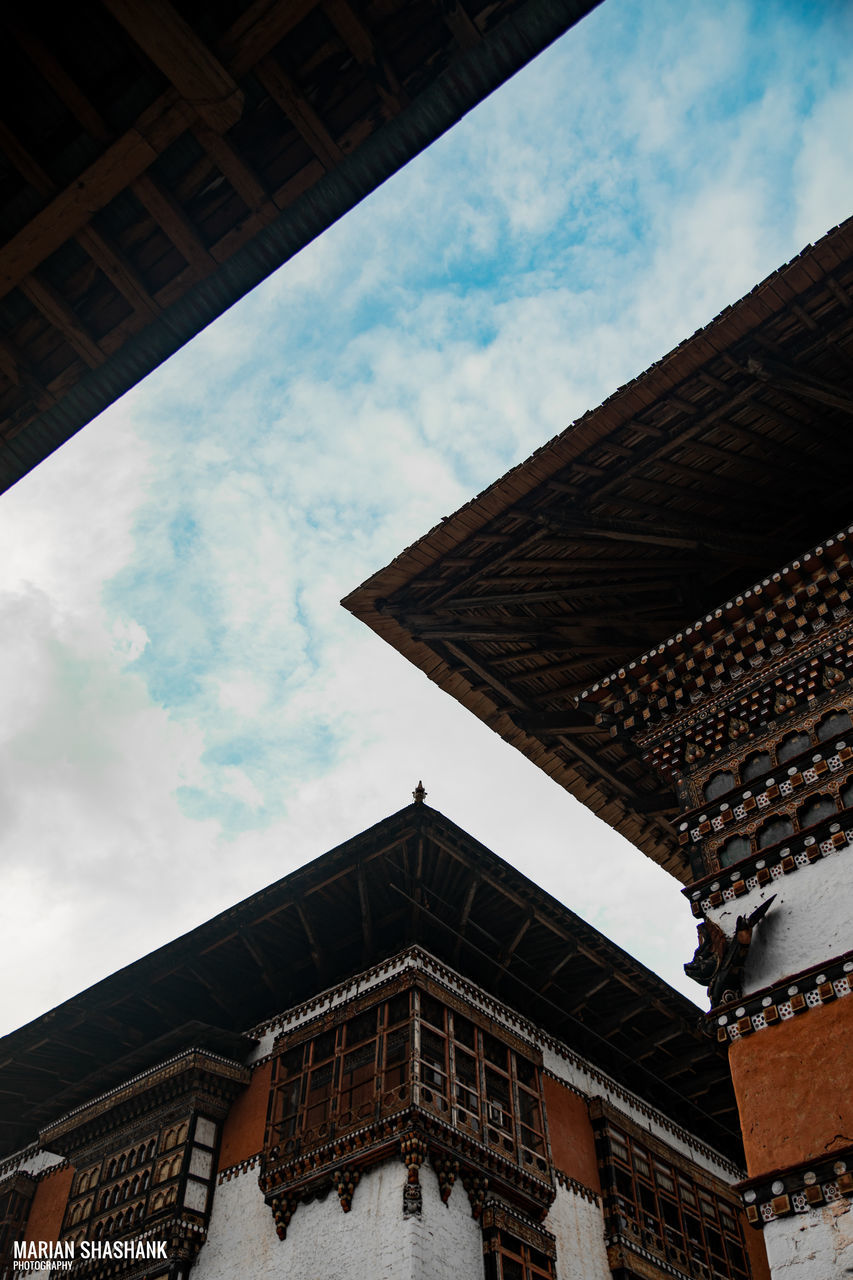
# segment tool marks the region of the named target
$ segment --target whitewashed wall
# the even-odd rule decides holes
[[[436,1175],[427,1165],[422,1168],[423,1215],[403,1217],[403,1191],[407,1171],[400,1161],[390,1161],[367,1171],[357,1186],[350,1212],[344,1215],[334,1191],[324,1200],[300,1205],[291,1220],[285,1241],[278,1240],[271,1215],[258,1186],[258,1166],[217,1186],[207,1240],[193,1269],[194,1280],[232,1280],[236,1276],[251,1276],[253,1280],[353,1280],[483,1280],[482,1234],[478,1223],[471,1218],[469,1202],[461,1185],[454,1188],[447,1207],[441,1202]]]
[[[848,906],[853,899],[853,849],[847,846],[814,863],[710,911],[709,916],[729,936],[733,936],[737,916],[747,916],[763,901],[775,893],[777,898],[755,932],[746,961],[744,989],[745,996],[777,983],[794,974],[846,952],[853,946],[853,937]]]
[[[605,1249],[602,1210],[599,1204],[590,1201],[577,1193],[558,1185],[556,1197],[544,1224],[556,1237],[557,1255],[557,1280],[612,1280]]]
[[[765,1225],[763,1234],[773,1280],[842,1280],[853,1275],[853,1207],[849,1200],[840,1200],[832,1205],[790,1218],[776,1220]]]

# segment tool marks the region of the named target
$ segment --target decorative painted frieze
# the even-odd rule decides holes
[[[836,1204],[840,1201],[853,1199],[853,1146],[847,1146],[822,1157],[802,1163],[795,1167],[742,1182],[738,1188],[742,1198],[747,1219],[754,1227],[760,1228],[774,1219],[807,1214],[811,1211]]]
[[[721,1042],[732,1041],[797,1017],[810,1010],[846,997],[851,994],[853,983],[853,951],[810,970],[787,977],[783,983],[750,995],[748,999],[719,1006],[708,1015],[711,1026],[716,1028],[716,1037]]]

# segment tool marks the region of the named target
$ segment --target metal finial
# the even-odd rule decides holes
[[[422,782],[419,780],[416,788],[412,793],[413,799],[416,804],[422,804],[427,794]]]

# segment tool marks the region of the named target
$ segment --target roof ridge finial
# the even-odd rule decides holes
[[[412,793],[413,799],[415,804],[423,804],[425,798],[428,793],[425,789],[421,780],[419,780],[416,788]]]

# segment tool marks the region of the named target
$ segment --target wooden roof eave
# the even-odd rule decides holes
[[[802,278],[811,255],[823,251],[828,269],[837,263],[830,244],[839,236],[848,247],[853,243],[853,217],[829,231],[818,246],[807,245],[799,254],[756,285],[742,300],[726,309],[642,373],[616,390],[600,406],[588,411],[559,433],[400,553],[388,564],[343,598],[341,604],[377,630],[368,615],[376,604],[406,586],[413,577],[440,562],[474,535],[582,455],[588,449],[615,434],[627,420],[647,409],[713,358],[744,337],[766,319],[786,308],[811,281],[811,275]]]
[[[529,536],[513,530],[511,516],[534,511],[533,501],[544,488],[569,491],[574,488],[554,479],[588,450],[603,445],[620,430],[640,426],[662,439],[664,432],[634,422],[634,416],[661,405],[701,417],[700,408],[679,398],[677,387],[696,373],[703,376],[706,362],[728,357],[729,349],[788,308],[801,329],[812,327],[797,299],[819,280],[839,296],[831,272],[853,256],[853,218],[849,220],[809,247],[657,363],[585,415],[375,573],[341,603],[448,692],[633,843],[683,882],[688,873],[675,849],[673,833],[663,814],[659,780],[634,762],[629,772],[649,777],[632,798],[630,783],[620,777],[615,787],[595,777],[594,761],[572,733],[556,745],[555,735],[524,728],[513,715],[513,706],[532,720],[549,707],[525,707],[518,688],[519,680],[539,674],[530,666],[518,680],[503,673],[507,663],[517,675],[512,629],[536,631],[533,622],[506,620],[506,642],[496,661],[480,658],[491,627],[497,636],[503,621],[492,616],[472,662],[449,643],[454,623],[419,627],[408,623],[405,600],[427,578],[422,592],[440,601],[458,591],[467,599],[479,572],[495,581],[495,569],[505,569],[509,552],[486,564],[482,546]],[[597,554],[604,568],[624,558],[624,550],[614,543]],[[726,472],[714,472],[715,488],[724,487],[738,455],[719,454],[731,464]],[[666,626],[660,617],[655,624],[661,640],[680,629],[680,620]],[[753,392],[747,384],[737,387],[729,405],[747,400]],[[745,426],[725,425],[742,442],[753,435]],[[467,566],[461,585],[449,566]],[[703,456],[721,453],[704,442],[699,447]],[[585,656],[579,647],[571,665],[581,667]],[[726,392],[725,385],[709,374],[708,383]],[[444,580],[453,585],[434,593],[435,583]],[[636,655],[648,647],[637,634]],[[849,313],[850,299],[843,291],[840,300]],[[761,408],[772,420],[775,413],[761,400]],[[589,712],[589,732],[595,731],[594,712]],[[727,570],[741,563],[733,552]],[[567,555],[561,563],[570,571],[573,558]],[[627,452],[621,445],[614,445],[618,458]],[[411,616],[417,621],[420,612],[414,603]],[[664,465],[684,469],[665,458]],[[545,702],[553,695],[542,689]],[[614,482],[601,479],[608,490]],[[741,483],[735,471],[732,484]]]

